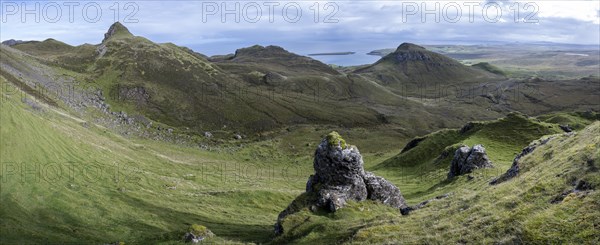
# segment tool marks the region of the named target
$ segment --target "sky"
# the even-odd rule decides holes
[[[526,2],[504,1],[425,1],[277,1],[158,1],[154,0],[138,1],[12,1],[2,0],[0,6],[2,17],[0,24],[0,39],[41,40],[52,38],[74,45],[86,43],[99,44],[109,26],[116,21],[123,23],[134,35],[143,36],[155,42],[170,42],[191,48],[198,52],[208,55],[233,53],[238,48],[254,45],[277,45],[300,54],[353,51],[362,54],[376,49],[396,47],[403,42],[411,42],[419,44],[476,44],[548,42],[595,45],[600,45],[600,1],[534,1]],[[363,62],[378,58],[364,55],[355,57],[337,57],[337,59],[359,59]]]

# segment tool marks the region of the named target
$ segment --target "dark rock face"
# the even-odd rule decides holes
[[[148,104],[148,103],[150,99],[150,95],[147,90],[143,87],[138,86],[136,87],[131,87],[119,86],[119,87],[115,89],[118,90],[114,92],[118,92],[117,99],[119,100],[131,102],[136,103],[136,105],[141,106]]]
[[[463,134],[469,131],[475,127],[475,124],[471,122],[469,122],[463,126],[460,130],[460,133]]]
[[[315,174],[311,175],[308,180],[306,186],[306,193],[303,194],[304,197],[311,197],[310,202],[303,205],[309,206],[313,211],[319,209],[330,212],[334,212],[345,205],[349,201],[355,201],[374,200],[398,209],[400,210],[407,207],[404,199],[399,189],[390,182],[381,177],[376,176],[372,173],[364,171],[362,156],[355,146],[348,146],[337,133],[332,133],[327,138],[322,140],[315,152],[314,163]],[[282,221],[286,216],[297,211],[299,205],[296,200],[288,208],[279,214],[278,220],[275,226],[275,233],[280,234],[283,232]]]
[[[452,178],[456,176],[462,175],[467,173],[471,173],[474,169],[485,168],[493,168],[493,164],[489,159],[487,155],[483,146],[478,144],[470,148],[467,146],[462,146],[455,152],[453,160],[452,159],[450,170],[448,174],[448,178]]]
[[[315,174],[309,177],[308,183],[311,183],[307,192],[313,192],[317,194],[317,201],[316,206],[325,208],[329,211],[333,212],[345,205],[346,200],[354,200],[359,201],[366,200],[367,196],[367,189],[363,177],[365,174],[362,157],[356,148],[347,146],[344,150],[339,143],[331,146],[325,138],[318,147],[315,153],[314,164]]]
[[[284,81],[286,78],[282,75],[278,73],[274,72],[268,72],[262,77],[263,83],[271,85],[280,82]]]
[[[559,125],[559,126],[563,131],[568,133],[573,131],[573,129],[568,125]]]
[[[417,137],[413,139],[405,145],[405,146],[401,151],[401,153],[407,152],[409,150],[415,147],[422,141],[426,139],[428,137],[424,136],[426,137]]]
[[[397,62],[416,61],[428,61],[432,60],[432,58],[426,54],[421,53],[417,52],[404,52],[400,53],[396,53],[394,56],[395,61]]]
[[[538,146],[544,145],[552,139],[554,137],[550,137],[544,140],[536,141],[535,141],[528,146],[524,148],[523,149],[521,153],[520,153],[515,157],[511,166],[507,171],[499,177],[491,181],[489,184],[492,185],[498,184],[511,179],[517,176],[520,170],[520,164],[519,162],[521,158],[529,154],[535,150]]]
[[[114,35],[119,33],[125,35],[132,36],[132,35],[126,27],[119,22],[115,22],[110,26],[108,31],[104,34],[104,38],[102,41],[102,43],[104,43],[109,39],[114,36]]]
[[[390,182],[381,177],[376,176],[370,172],[366,172],[364,177],[363,176],[367,189],[368,196],[366,197],[370,200],[378,201],[384,204],[397,208],[402,208],[406,206],[405,200],[401,194],[400,190],[394,185]]]
[[[199,236],[199,237],[189,232],[184,235],[184,241],[187,243],[197,243],[205,239],[204,238],[204,237]]]
[[[12,46],[26,42],[21,40],[10,39],[10,40],[3,41],[2,44],[9,46]]]

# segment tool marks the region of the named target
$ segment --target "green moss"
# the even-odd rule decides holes
[[[335,131],[333,131],[329,133],[326,138],[330,146],[341,146],[342,148],[346,148],[347,146],[346,142],[340,135],[340,134]]]
[[[192,224],[188,229],[188,233],[189,232],[197,236],[201,236],[204,237],[209,236],[212,234],[205,226],[196,224]]]

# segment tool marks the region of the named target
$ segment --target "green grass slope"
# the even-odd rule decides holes
[[[593,244],[598,243],[600,220],[600,194],[597,189],[600,183],[598,163],[600,155],[600,122],[596,122],[574,134],[557,134],[554,139],[520,160],[523,167],[520,175],[514,179],[496,186],[488,185],[489,180],[499,175],[504,171],[475,171],[472,181],[464,176],[438,184],[431,190],[435,196],[448,192],[448,197],[431,201],[422,208],[403,216],[396,210],[370,202],[353,203],[333,214],[311,213],[308,208],[287,217],[283,224],[286,233],[274,240],[278,243],[314,244],[323,241],[328,243],[369,244],[527,244]],[[516,142],[554,131],[539,128],[545,124],[529,122],[524,118],[509,117],[496,122],[477,126],[470,139],[459,140],[465,142],[478,138],[485,140],[484,127],[492,125],[507,134],[512,129],[501,129],[503,120],[520,122],[509,137],[517,137]],[[429,193],[415,193],[404,184],[408,181],[418,179],[422,182],[439,182],[438,178],[425,171],[411,177],[395,178],[391,176],[414,175],[404,169],[395,168],[387,169],[376,168],[376,174],[385,173],[405,194],[409,193],[409,203],[413,204],[430,198]],[[403,154],[408,154],[425,145],[443,150],[442,145],[456,141],[452,140],[442,143],[442,139],[454,137],[451,132],[446,131],[427,136],[438,138],[437,143],[423,141],[416,147]],[[498,143],[487,147],[490,157],[501,169],[505,170],[502,151],[513,151],[509,149],[498,151],[493,147],[502,147],[506,141],[501,138]],[[429,157],[414,155],[414,163],[428,164]],[[576,190],[581,183],[586,183],[584,190]],[[395,159],[398,164],[411,162]]]
[[[96,57],[96,46],[88,44],[77,46],[71,46],[65,43],[52,39],[48,39],[42,42],[34,41],[26,42],[12,46],[12,48],[19,50],[36,57],[43,63],[79,72],[84,72],[88,68],[89,64],[93,62]]]
[[[553,204],[549,202],[582,180],[598,187],[597,168],[599,143],[597,136],[600,125],[596,123],[572,136],[560,136],[524,159],[523,177],[495,186],[489,186],[486,181],[499,174],[481,171],[474,172],[475,179],[470,181],[463,177],[444,182],[437,173],[444,175],[448,168],[432,160],[448,146],[460,142],[485,144],[492,160],[503,172],[513,152],[518,152],[521,143],[544,134],[557,132],[557,124],[539,122],[515,114],[494,122],[475,123],[463,138],[449,130],[433,134],[413,148],[382,164],[374,165],[387,155],[381,155],[371,131],[355,129],[341,131],[351,143],[356,144],[364,154],[368,169],[384,176],[400,187],[411,205],[436,195],[451,193],[449,198],[435,201],[407,216],[401,216],[396,210],[370,202],[354,203],[334,214],[314,214],[304,210],[289,217],[284,223],[287,233],[280,237],[273,237],[273,224],[278,213],[301,193],[311,169],[311,142],[329,128],[300,128],[271,140],[252,143],[238,149],[223,149],[217,152],[202,151],[155,141],[122,137],[101,126],[76,118],[57,108],[48,106],[10,85],[3,79],[0,109],[0,155],[1,159],[0,204],[0,243],[103,243],[122,241],[128,244],[179,244],[183,234],[191,224],[202,224],[216,234],[215,243],[358,243],[436,243],[472,241],[543,242],[557,235],[550,227],[558,227],[564,242],[591,242],[597,236],[598,198],[596,191],[566,195],[563,201]],[[389,132],[375,131],[380,141],[393,142]],[[419,176],[414,165],[432,165]],[[416,154],[425,151],[425,146],[432,147],[432,153],[425,155]]]
[[[506,76],[506,73],[499,68],[486,62],[479,62],[481,63],[473,64],[472,66],[483,70],[488,72],[503,76]]]
[[[285,156],[258,156],[248,153],[233,154],[228,151],[210,152],[153,141],[125,138],[102,127],[71,116],[57,108],[46,106],[27,94],[10,92],[16,89],[2,79],[0,156],[2,165],[0,193],[0,244],[58,243],[102,244],[121,240],[129,244],[142,244],[179,241],[190,224],[203,224],[217,235],[215,243],[250,242],[266,242],[272,235],[272,224],[278,212],[299,193],[294,190],[303,188],[303,181],[284,173],[301,170],[297,167],[290,169],[291,160]],[[255,153],[266,147],[254,146],[251,151]],[[251,157],[259,157],[254,164],[246,163]]]
[[[401,189],[408,200],[416,202],[425,197],[430,198],[441,194],[435,189],[448,183],[446,178],[453,155],[460,145],[467,145],[471,147],[476,144],[482,144],[495,167],[484,171],[486,175],[503,173],[509,168],[515,155],[519,153],[523,147],[527,146],[530,142],[544,135],[562,132],[558,125],[544,122],[516,113],[512,113],[496,121],[476,122],[469,123],[461,129],[447,129],[435,132],[424,137],[417,145],[410,149],[406,147],[403,152],[377,165],[373,169],[382,171],[393,179],[403,180],[401,184]]]

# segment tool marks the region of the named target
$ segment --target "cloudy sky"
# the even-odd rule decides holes
[[[420,44],[470,44],[510,42],[547,42],[600,45],[600,1],[537,1],[525,2],[503,1],[470,2],[456,1],[331,1],[327,2],[307,1],[186,1],[83,1],[79,2],[19,1],[2,1],[0,8],[2,15],[0,39],[41,40],[53,38],[75,45],[86,43],[100,43],[108,27],[117,20],[125,24],[135,35],[144,36],[156,42],[171,42],[188,47],[208,55],[232,53],[237,48],[256,44],[267,45],[273,44],[301,54],[320,52],[353,51],[362,53],[381,48],[395,47],[404,42],[414,42]]]

